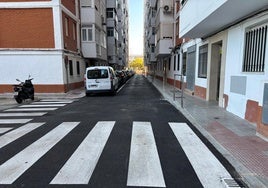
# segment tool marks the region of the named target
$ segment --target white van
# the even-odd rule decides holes
[[[108,92],[114,94],[116,94],[116,90],[118,89],[118,80],[112,67],[106,66],[97,66],[93,67],[89,67],[86,69],[85,78],[85,91],[87,96],[94,93],[99,93]]]

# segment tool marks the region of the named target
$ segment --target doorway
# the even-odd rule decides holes
[[[186,79],[187,83],[186,88],[189,90],[194,92],[195,86],[195,72],[196,56],[196,47],[195,45],[190,47],[187,50],[187,55],[186,72]]]
[[[212,101],[219,101],[221,93],[221,76],[222,58],[222,41],[218,41],[220,42],[214,43],[212,44],[211,49],[211,61],[210,70],[209,89],[209,100]]]

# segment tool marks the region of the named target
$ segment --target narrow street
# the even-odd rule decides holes
[[[219,156],[215,157],[209,150],[202,141],[206,142],[193,127],[189,121],[176,109],[168,103],[147,79],[140,75],[134,75],[118,92],[116,96],[104,94],[85,97],[78,100],[55,99],[43,100],[29,104],[23,104],[19,106],[1,111],[0,116],[0,187],[91,187],[95,188],[112,187],[116,188],[125,187],[225,187],[222,178],[232,179],[230,175],[218,160]]]

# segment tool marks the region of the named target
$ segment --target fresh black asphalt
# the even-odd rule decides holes
[[[45,115],[40,117],[36,117],[30,122],[45,122],[46,124],[29,133],[15,141],[0,149],[0,165],[38,139],[63,122],[81,122],[78,126],[66,136],[49,151],[11,185],[0,185],[0,187],[80,187],[105,188],[116,188],[127,187],[127,178],[132,129],[132,125],[133,121],[140,121],[151,122],[166,185],[166,187],[196,187],[198,188],[202,186],[188,159],[169,126],[167,122],[184,122],[191,126],[191,124],[184,116],[161,96],[161,95],[147,79],[141,75],[134,75],[115,96],[107,94],[103,94],[84,97],[72,103],[53,111],[49,112]],[[101,155],[96,167],[88,184],[89,185],[49,185],[50,182],[69,158],[98,121],[116,121],[115,125]]]

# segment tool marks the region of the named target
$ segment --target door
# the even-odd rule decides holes
[[[194,46],[196,45],[192,46],[187,49],[186,72],[186,80],[187,84],[186,88],[192,91],[194,91],[195,83],[195,72],[196,56],[196,46]]]
[[[210,74],[210,78],[209,83],[210,81],[209,88],[209,100],[214,101],[219,101],[220,96],[220,92],[221,84],[220,86],[221,80],[221,74],[222,48],[222,43],[221,41],[213,44],[212,43],[211,54],[211,59]]]

